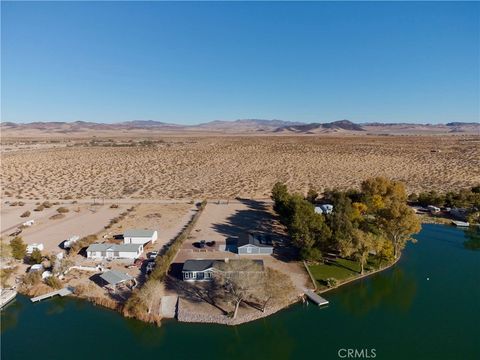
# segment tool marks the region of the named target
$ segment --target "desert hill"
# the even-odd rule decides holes
[[[94,132],[98,135],[133,134],[177,133],[182,134],[188,133],[209,134],[252,134],[291,135],[326,135],[330,134],[371,135],[425,135],[448,134],[468,134],[480,135],[480,123],[470,122],[450,122],[446,124],[373,123],[355,123],[349,120],[342,120],[325,123],[316,122],[312,123],[305,123],[292,121],[255,119],[240,119],[232,121],[217,120],[196,125],[183,125],[150,120],[136,120],[114,123],[107,123],[79,121],[71,122],[39,122],[23,123],[1,122],[1,131],[4,136],[28,136],[67,135],[76,136],[88,135]]]

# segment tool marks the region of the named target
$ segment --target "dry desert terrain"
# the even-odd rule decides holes
[[[304,192],[310,187],[320,190],[327,188],[357,186],[364,178],[380,175],[403,181],[407,184],[409,191],[456,189],[480,183],[480,135],[445,136],[245,136],[161,136],[129,139],[127,135],[115,138],[86,138],[82,139],[60,138],[51,142],[23,139],[19,142],[2,139],[2,161],[1,166],[2,196],[27,199],[74,199],[91,198],[168,199],[231,198],[235,197],[264,198],[269,196],[272,185],[278,181],[286,182],[291,189]]]

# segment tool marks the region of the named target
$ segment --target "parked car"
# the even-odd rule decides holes
[[[139,268],[140,268],[145,260],[145,258],[137,258],[136,260],[135,258],[133,265]]]
[[[148,258],[152,260],[156,259],[157,255],[158,257],[159,252],[157,251],[152,251],[148,254]]]
[[[146,269],[146,273],[149,274],[152,272],[155,266],[155,262],[153,261],[151,261],[147,263]]]

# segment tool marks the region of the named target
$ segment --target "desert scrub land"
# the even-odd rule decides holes
[[[306,191],[310,186],[320,190],[335,187],[345,188],[358,185],[359,179],[375,176],[383,176],[405,182],[409,192],[435,189],[441,191],[471,186],[480,182],[480,136],[352,136],[260,136],[174,137],[152,138],[148,146],[102,146],[101,142],[95,146],[89,146],[91,139],[78,140],[75,146],[61,146],[30,151],[21,149],[2,153],[1,176],[4,194],[9,193],[13,197],[51,199],[104,197],[109,198],[167,199],[194,198],[228,198],[237,197],[264,198],[269,196],[272,185],[279,180],[285,183],[294,191]],[[121,138],[122,143],[129,140]]]

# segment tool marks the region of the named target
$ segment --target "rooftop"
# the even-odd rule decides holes
[[[138,252],[140,247],[143,245],[141,244],[121,244],[101,243],[99,244],[97,243],[93,244],[91,244],[87,249],[87,251],[105,251],[109,250],[113,251],[130,252]]]
[[[214,268],[219,269],[226,264],[225,260],[220,260],[198,259],[191,259],[185,261],[182,271],[204,271],[208,269]],[[254,263],[259,266],[259,271],[261,269],[263,272],[264,263],[263,265],[263,260],[259,260],[229,259],[229,262],[241,261],[245,262],[246,261],[250,261]]]
[[[100,277],[104,280],[109,284],[112,285],[116,285],[123,282],[133,279],[133,277],[128,274],[115,270],[111,270],[101,274]]]
[[[259,247],[272,247],[272,243],[271,236],[268,234],[252,232],[248,232],[248,233],[244,235],[239,237],[237,245],[239,247],[244,246],[249,244],[252,245]]]
[[[155,230],[134,229],[133,229],[129,229],[124,232],[124,237],[152,237],[154,234]]]

